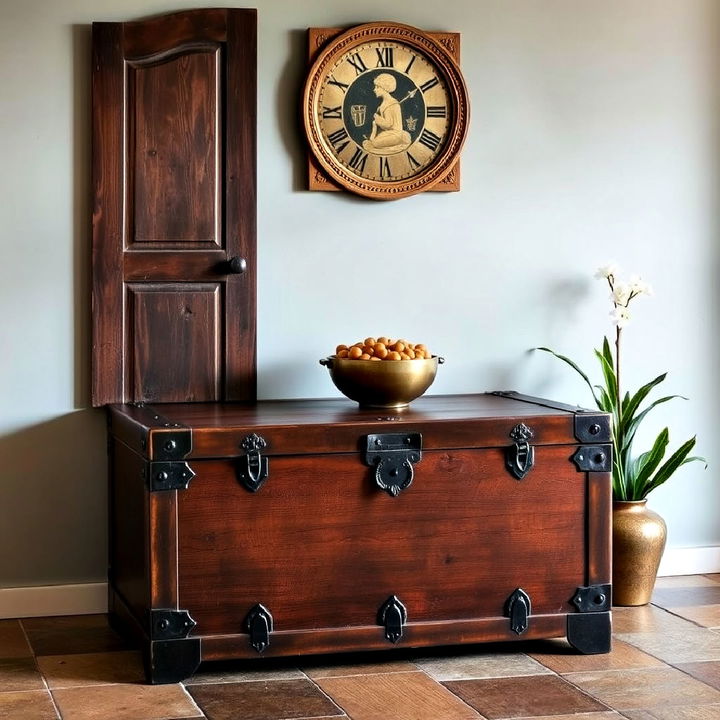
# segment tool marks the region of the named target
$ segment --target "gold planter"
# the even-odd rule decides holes
[[[660,562],[666,543],[666,525],[662,517],[646,507],[647,500],[638,501],[613,501],[613,604],[621,606],[636,606],[645,605],[650,602]]]

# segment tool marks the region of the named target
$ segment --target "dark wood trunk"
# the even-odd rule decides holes
[[[586,455],[610,454],[607,415],[575,412],[522,397],[480,395],[421,398],[394,420],[341,400],[127,406],[110,407],[114,452],[115,544],[111,583],[116,604],[123,605],[151,654],[155,637],[151,610],[186,611],[197,626],[172,642],[201,639],[198,660],[258,657],[246,619],[259,603],[271,613],[274,622],[263,657],[393,647],[378,619],[382,604],[395,595],[408,610],[398,647],[581,635],[568,622],[595,622],[587,652],[609,647],[609,549],[610,479],[607,462],[601,471],[583,471],[573,459],[581,446]],[[365,454],[368,434],[416,433],[422,436],[421,459],[415,463],[412,483],[395,497],[379,488]],[[510,433],[522,422],[533,432],[534,465],[521,480],[508,471],[507,460],[515,445]],[[268,474],[256,491],[249,490],[243,479],[248,457],[246,437],[261,436]],[[526,630],[512,628],[508,602],[518,589],[531,599]],[[608,597],[578,613],[578,591],[588,586]],[[161,472],[171,475],[185,466],[194,476],[171,488],[156,480]],[[591,447],[577,425],[578,415],[602,429]],[[152,680],[171,678],[188,671],[184,666],[169,673],[165,656],[165,665],[149,674]],[[141,507],[144,527],[137,527]],[[144,571],[146,587],[137,580]]]

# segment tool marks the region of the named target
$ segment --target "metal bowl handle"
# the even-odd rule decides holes
[[[438,356],[438,364],[444,364],[445,362],[445,358],[441,356]]]
[[[319,360],[320,365],[328,367],[329,369],[332,368],[333,360],[333,358],[329,357],[325,358],[323,358]]]

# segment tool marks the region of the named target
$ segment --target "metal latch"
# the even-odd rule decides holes
[[[246,454],[239,458],[237,474],[239,479],[243,486],[251,492],[255,492],[263,485],[269,474],[269,465],[268,458],[261,455],[260,451],[267,447],[267,443],[263,437],[253,433],[252,435],[245,437],[240,446],[244,450]]]
[[[257,604],[251,609],[246,618],[245,624],[250,636],[250,644],[258,653],[262,653],[270,645],[270,635],[273,631],[273,618],[269,610],[261,604]]]
[[[414,477],[413,464],[421,461],[422,437],[421,433],[389,433],[385,434],[372,434],[367,436],[366,448],[364,462],[370,466],[375,466],[375,482],[378,487],[394,497],[411,485]]]
[[[533,432],[523,423],[518,423],[509,434],[514,443],[506,449],[506,467],[515,478],[519,480],[523,479],[532,468],[534,464],[534,448],[528,443],[529,439],[533,437]]]
[[[379,609],[378,616],[378,623],[385,626],[385,635],[386,639],[393,643],[397,643],[403,635],[403,627],[407,622],[407,612],[406,608],[396,595],[391,595]]]
[[[531,613],[531,601],[529,596],[522,588],[517,588],[509,597],[506,603],[506,614],[510,619],[510,626],[512,631],[519,635],[523,633],[527,630],[529,622],[529,617]]]

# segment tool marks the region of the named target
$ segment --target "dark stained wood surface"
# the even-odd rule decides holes
[[[203,662],[233,658],[247,658],[262,662],[262,657],[274,657],[390,649],[408,647],[448,646],[475,643],[525,641],[534,639],[563,637],[566,632],[566,615],[533,615],[530,625],[525,633],[518,635],[510,630],[508,619],[495,617],[433,622],[410,622],[405,626],[403,636],[397,646],[391,646],[384,636],[384,628],[376,625],[273,632],[270,645],[260,657],[250,645],[246,634],[225,634],[202,637],[202,652]]]
[[[113,402],[254,400],[256,392],[255,328],[256,324],[256,11],[243,9],[195,10],[135,23],[95,23],[93,27],[93,405]],[[230,272],[229,259],[243,257],[248,270],[240,274]]]
[[[179,598],[181,606],[191,608],[199,634],[221,634],[260,601],[274,614],[276,630],[372,625],[383,602],[394,593],[405,603],[411,621],[423,622],[480,617],[502,617],[507,597],[520,586],[531,596],[535,614],[568,613],[577,587],[584,584],[586,552],[584,516],[586,501],[585,473],[578,473],[563,446],[536,448],[536,466],[521,483],[505,471],[503,449],[425,452],[416,467],[413,484],[394,499],[374,485],[374,469],[365,466],[357,454],[271,458],[269,478],[258,492],[251,493],[238,483],[234,461],[197,461],[191,465],[196,474],[186,491],[178,493]]]
[[[357,452],[365,435],[377,432],[422,432],[424,448],[498,447],[513,444],[509,434],[518,423],[524,422],[535,433],[531,444],[575,444],[573,412],[514,398],[485,394],[428,396],[417,399],[406,409],[399,411],[360,409],[355,403],[344,398],[277,401],[265,401],[249,404],[229,403],[155,404],[138,407],[130,405],[115,405],[110,408],[114,431],[129,445],[137,444],[140,432],[153,432],[152,428],[162,428],[166,422],[192,428],[193,446],[189,459],[236,456],[242,453],[240,446],[244,437],[254,432],[260,433],[268,443],[265,455],[304,454],[310,452]]]

